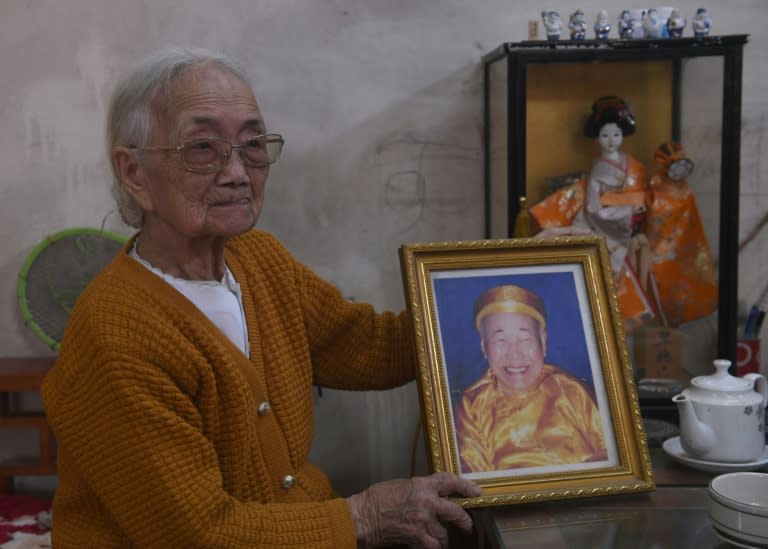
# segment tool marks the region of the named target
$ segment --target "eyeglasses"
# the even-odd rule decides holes
[[[184,169],[190,172],[201,173],[212,173],[220,170],[229,163],[233,150],[238,150],[245,166],[252,168],[264,168],[278,160],[284,143],[283,137],[278,134],[265,134],[250,138],[240,145],[236,145],[226,139],[214,137],[201,138],[188,141],[179,146],[147,147],[132,147],[136,150],[147,151],[164,151],[177,152],[181,154],[181,162]]]

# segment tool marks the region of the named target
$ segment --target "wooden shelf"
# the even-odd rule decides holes
[[[43,358],[18,358],[0,357],[0,392],[34,392],[38,391],[41,383],[46,374],[53,364],[55,357]]]
[[[39,428],[43,426],[47,427],[47,420],[43,414],[37,415],[28,415],[7,415],[6,416],[0,415],[0,428]]]
[[[43,379],[53,364],[55,357],[1,357],[0,362],[0,428],[7,429],[11,428],[34,429],[38,431],[39,456],[35,458],[20,458],[0,463],[0,494],[12,493],[14,487],[13,476],[49,476],[56,475],[54,439],[43,412],[17,412],[13,409],[11,396],[17,393],[38,392]]]
[[[56,468],[54,464],[41,465],[38,458],[34,457],[28,457],[26,458],[21,458],[6,462],[0,463],[0,468],[5,476],[23,476],[56,475]]]

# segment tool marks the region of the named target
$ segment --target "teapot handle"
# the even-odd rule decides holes
[[[761,394],[763,398],[763,408],[765,408],[768,403],[768,381],[763,375],[754,373],[749,373],[742,376],[746,379],[750,380],[755,388],[757,392]]]

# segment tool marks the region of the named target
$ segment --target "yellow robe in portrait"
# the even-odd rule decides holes
[[[512,395],[502,393],[489,369],[479,380],[465,390],[456,411],[456,429],[462,473],[484,472],[560,464],[571,464],[608,459],[598,407],[588,389],[581,381],[552,365],[544,365],[541,376],[531,390]]]

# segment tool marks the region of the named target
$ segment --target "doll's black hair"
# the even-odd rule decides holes
[[[592,138],[596,138],[599,134],[601,128],[605,125],[611,123],[615,123],[622,130],[624,137],[631,135],[635,132],[636,127],[635,118],[626,102],[622,99],[616,96],[604,96],[596,100],[592,106],[592,111],[586,122],[584,132],[587,137]]]

